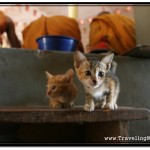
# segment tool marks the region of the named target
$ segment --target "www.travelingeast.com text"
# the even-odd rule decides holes
[[[147,142],[145,141],[150,141],[150,136],[140,137],[142,136],[125,137],[123,136],[119,136],[115,137],[104,137],[104,140],[107,141],[125,141],[127,142],[132,141],[136,141],[134,142],[138,141],[136,142],[140,141]]]

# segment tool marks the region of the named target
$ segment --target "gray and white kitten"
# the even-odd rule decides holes
[[[93,111],[95,108],[95,106],[102,108],[113,109],[117,109],[117,100],[120,89],[119,82],[118,78],[112,73],[110,71],[111,65],[114,55],[113,53],[109,54],[105,56],[101,59],[99,58],[89,59],[82,54],[81,52],[77,51],[74,54],[74,65],[76,72],[78,78],[83,85],[86,93],[85,97],[86,101],[84,108],[85,111]],[[98,103],[94,103],[95,100]]]

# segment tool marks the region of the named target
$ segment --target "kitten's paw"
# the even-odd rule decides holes
[[[114,109],[117,109],[118,107],[118,105],[116,103],[114,106]]]
[[[63,104],[62,107],[65,108],[73,108],[74,104]]]
[[[110,103],[106,103],[104,107],[104,109],[109,109],[113,110],[118,108],[117,104]]]
[[[57,109],[62,108],[61,104],[57,104],[53,103],[54,104],[49,104],[50,108],[54,108]]]
[[[55,109],[59,108],[58,109],[61,108],[62,108],[62,104],[56,99],[53,99],[49,101],[49,104],[50,108],[57,108]]]
[[[94,111],[95,105],[93,105],[85,104],[84,106],[84,110],[87,111]]]

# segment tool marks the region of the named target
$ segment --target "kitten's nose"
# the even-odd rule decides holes
[[[97,82],[94,78],[93,82],[96,86]]]
[[[50,95],[51,93],[51,91],[48,91],[47,94]]]

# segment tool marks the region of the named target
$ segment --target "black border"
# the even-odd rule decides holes
[[[134,4],[145,5],[150,4],[150,2],[133,2],[135,1],[131,2],[107,2],[109,1],[105,2],[29,2],[23,1],[25,2],[22,1],[20,2],[0,2],[0,4],[8,4],[6,5],[11,4],[32,4],[30,5],[35,4],[41,4],[46,5],[46,4],[61,5],[74,4],[89,5],[104,4],[108,5],[109,3],[111,5],[112,4],[116,5],[115,4],[119,5],[117,4],[121,5],[126,4],[127,5]]]
[[[14,147],[18,146],[19,147],[34,147],[36,146],[41,147],[45,146],[56,147],[90,147],[124,147],[138,147],[136,146],[145,147],[149,147],[150,145],[150,143],[116,143],[115,144],[111,143],[0,143],[0,147]],[[136,5],[145,6],[150,5],[150,2],[107,2],[109,1],[105,2],[24,2],[20,1],[22,2],[0,2],[0,7],[3,6],[8,5],[6,6],[13,4],[27,5],[38,6],[36,5],[42,6],[46,5],[57,6],[66,6],[68,4],[76,4],[86,6],[96,6],[102,4],[106,4],[107,6],[112,5],[131,5]]]

